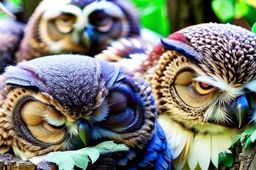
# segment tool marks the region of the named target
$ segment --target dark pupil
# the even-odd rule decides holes
[[[212,88],[213,87],[208,84],[200,82],[200,87],[205,90],[208,90]]]
[[[90,23],[93,25],[98,26],[102,26],[107,24],[110,18],[110,16],[106,14],[103,10],[99,10],[101,11],[95,11],[90,14],[89,19]]]

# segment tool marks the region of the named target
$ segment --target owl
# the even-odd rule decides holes
[[[23,60],[28,60],[49,54],[70,53],[75,53],[91,55],[92,56],[100,52],[107,47],[110,43],[122,37],[140,36],[140,28],[138,22],[138,18],[135,10],[128,2],[121,0],[76,0],[43,0],[37,7],[29,20],[19,49],[16,54],[16,60],[19,62]]]
[[[140,27],[138,21],[138,16],[136,10],[128,1],[120,0],[78,0],[43,0],[37,7],[26,25],[17,22],[10,19],[4,21],[0,20],[5,26],[0,29],[0,39],[1,43],[0,54],[0,73],[2,73],[7,64],[8,65],[27,60],[47,55],[54,54],[72,53],[77,54],[86,54],[92,56],[99,53],[113,42],[118,40],[123,37],[136,37],[140,40]],[[7,25],[8,21],[11,23]]]
[[[200,169],[204,170],[218,168],[219,163],[218,158],[220,153],[226,150],[231,146],[235,136],[241,133],[241,129],[250,126],[250,122],[255,121],[255,106],[254,99],[255,95],[256,65],[256,35],[249,31],[240,27],[228,24],[207,23],[188,27],[178,31],[161,40],[158,45],[154,47],[153,51],[146,55],[133,53],[125,56],[123,62],[121,54],[117,61],[109,51],[117,51],[114,49],[110,49],[99,55],[99,59],[103,59],[116,62],[123,67],[126,71],[135,75],[144,77],[151,86],[156,99],[159,112],[158,120],[164,131],[167,137],[168,143],[173,151],[174,169]],[[129,62],[133,65],[124,64]]]
[[[168,145],[163,131],[156,119],[157,108],[150,87],[141,79],[134,78],[127,75],[116,65],[85,56],[84,55],[58,55],[39,58],[20,63],[16,66],[9,66],[1,77],[0,132],[0,146],[2,154],[12,150],[16,156],[24,160],[51,152],[62,150],[71,150],[93,145],[106,140],[112,140],[117,143],[125,144],[130,149],[128,153],[117,157],[117,167],[122,168],[135,168],[168,169],[170,165],[172,153]]]

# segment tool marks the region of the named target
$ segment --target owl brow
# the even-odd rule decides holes
[[[195,63],[203,63],[200,60],[200,58],[202,58],[200,54],[194,50],[191,46],[187,45],[186,43],[175,40],[168,39],[164,38],[161,39],[161,44],[168,50],[174,50],[180,53],[186,57],[190,60]]]

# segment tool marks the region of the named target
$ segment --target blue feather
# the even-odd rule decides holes
[[[168,145],[164,132],[158,123],[157,121],[156,123],[153,136],[152,137],[148,144],[146,153],[145,154],[144,158],[140,161],[138,166],[141,168],[152,168],[156,170],[170,170],[171,168],[171,164],[172,154],[171,150],[168,146]]]
[[[201,54],[196,51],[190,46],[182,42],[174,40],[168,39],[164,38],[166,39],[161,39],[161,42],[164,47],[169,50],[173,50],[178,52],[184,55],[184,56],[189,58],[190,60],[195,62],[196,63],[201,63],[200,58],[202,58]]]

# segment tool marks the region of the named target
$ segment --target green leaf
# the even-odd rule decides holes
[[[256,139],[256,130],[254,130],[251,135],[250,137],[252,142],[254,142]]]
[[[246,140],[244,146],[246,148],[248,148],[252,143],[251,136],[249,136]]]
[[[240,140],[242,142],[248,138],[248,136],[249,136],[253,133],[254,129],[253,127],[247,129],[243,132],[242,132]]]
[[[17,6],[21,6],[21,0],[12,0],[13,4],[15,4]]]
[[[80,155],[73,155],[73,159],[74,161],[76,166],[82,169],[86,169],[90,160],[89,159],[88,157],[84,157]]]
[[[99,150],[96,148],[89,147],[79,150],[79,153],[83,155],[85,154],[88,155],[88,156],[93,164],[98,158],[99,158],[100,154]]]
[[[254,23],[252,27],[252,30],[251,31],[255,33],[256,33],[256,23]]]
[[[166,2],[165,0],[130,0],[135,6],[138,10],[140,18],[140,22],[142,26],[160,34],[164,36],[166,36],[170,34],[170,24],[168,18]]]
[[[235,135],[233,139],[231,147],[232,146],[234,145],[240,140],[241,136],[242,135]]]
[[[213,10],[218,18],[223,22],[227,22],[231,20],[235,17],[235,0],[213,0],[211,4]]]
[[[121,151],[128,151],[129,148],[122,144],[117,144],[112,141],[108,141],[100,143],[96,146],[92,147],[86,147],[82,149],[74,151],[67,151],[59,152],[61,151],[49,153],[46,157],[46,161],[51,162],[57,164],[60,170],[70,170],[74,168],[76,166],[84,170],[87,168],[89,162],[93,163],[99,159],[100,154]]]
[[[235,8],[235,17],[238,18],[245,17],[243,16],[247,15],[248,11],[249,11],[249,7],[245,1],[243,0],[238,0],[240,1],[236,1]]]
[[[58,166],[59,170],[69,170],[73,169],[74,165],[75,167],[75,163],[74,161],[70,156],[69,154],[63,154],[63,152],[51,152],[53,153],[49,153],[46,158],[47,161],[56,163]]]
[[[249,128],[248,128],[243,132],[241,133],[240,137],[240,141],[243,147],[247,148],[248,147],[255,141],[256,136],[256,132],[255,132],[256,130],[254,126]]]
[[[231,151],[230,150],[226,150],[226,151],[220,153],[219,156],[219,161],[218,159],[219,164],[223,163],[225,166],[229,168],[232,167],[232,166],[234,162],[234,157]]]
[[[102,154],[107,153],[111,151],[111,152],[122,151],[128,151],[129,149],[128,147],[123,144],[117,144],[112,141],[105,141],[107,142],[103,142],[95,146],[98,150],[99,148],[100,153]]]

